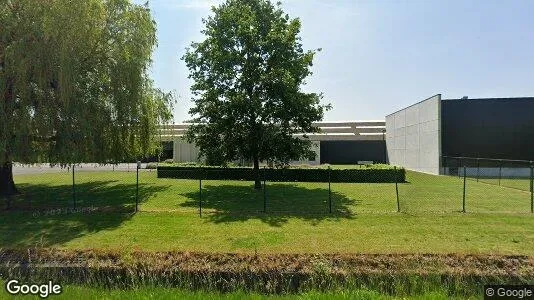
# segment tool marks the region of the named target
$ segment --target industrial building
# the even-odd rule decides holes
[[[369,163],[387,163],[387,155],[385,145],[385,121],[343,121],[341,122],[321,122],[313,124],[321,129],[321,133],[308,134],[309,139],[312,141],[312,148],[316,154],[315,157],[305,161],[293,162],[294,163],[317,164],[346,164]],[[198,149],[196,146],[186,142],[183,137],[188,127],[187,123],[167,126],[161,130],[161,138],[164,143],[164,150],[168,158],[172,156],[173,162],[194,162],[198,160]],[[172,153],[168,150],[172,148]]]
[[[429,98],[385,116],[385,120],[329,122],[319,122],[314,124],[321,129],[321,133],[308,134],[316,154],[312,159],[292,163],[321,164],[342,164],[387,163],[404,167],[410,170],[433,174],[449,174],[460,167],[458,160],[453,167],[449,157],[463,157],[526,160],[534,160],[534,97],[511,98],[449,99],[442,99],[441,94]],[[176,162],[193,162],[198,160],[198,150],[195,145],[187,143],[183,138],[188,126],[187,124],[165,126],[161,131],[161,137],[164,144],[164,155]]]
[[[459,99],[443,99],[439,94],[386,116],[386,140],[389,163],[402,166],[408,169],[433,174],[451,174],[451,168],[457,168],[473,161],[466,160],[462,161],[455,160],[453,165],[451,157],[460,157],[523,160],[534,160],[534,97],[508,98],[488,98],[470,99],[466,97]],[[516,172],[527,172],[526,167],[518,165]],[[497,166],[486,166],[485,174],[490,174],[492,167],[496,170]]]

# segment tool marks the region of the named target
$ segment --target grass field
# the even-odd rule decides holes
[[[399,202],[402,213],[452,213],[462,211],[463,182],[461,178],[430,175],[407,171],[407,182],[398,184]],[[474,213],[500,213],[527,214],[531,212],[530,181],[523,179],[502,179],[501,186],[496,185],[497,179],[480,179],[479,182],[471,178],[466,182],[466,211]],[[198,210],[200,194],[198,180],[157,179],[154,172],[140,172],[139,185],[139,195],[142,210],[146,211],[191,213]],[[75,190],[77,207],[134,205],[136,192],[136,172],[77,172]],[[331,183],[332,211],[349,215],[375,213],[383,214],[397,211],[395,184],[387,183]],[[329,211],[328,183],[268,183],[266,193],[267,211],[271,213],[290,212],[296,216],[310,214],[323,214]],[[217,212],[219,215],[241,213],[264,212],[264,191],[253,191],[251,182],[203,180],[202,185],[202,203],[205,212]],[[61,207],[73,207],[73,199],[72,174],[62,173],[17,176],[16,181],[23,194],[17,201],[20,206],[43,209]]]
[[[332,183],[330,199],[328,183],[267,183],[266,191],[254,191],[252,182],[232,181],[202,181],[203,215],[199,217],[200,182],[193,180],[157,179],[154,172],[140,171],[139,186],[139,212],[133,213],[136,196],[136,173],[117,172],[79,172],[75,173],[76,187],[72,188],[72,173],[17,175],[15,180],[23,195],[14,199],[12,211],[0,211],[0,248],[19,248],[48,247],[72,250],[102,249],[120,253],[126,257],[133,251],[232,252],[254,254],[303,253],[315,255],[322,253],[405,253],[534,255],[534,215],[530,213],[531,194],[524,189],[525,181],[517,180],[501,181],[501,187],[485,180],[466,180],[466,213],[462,213],[463,180],[456,177],[435,176],[412,172],[407,172],[407,182],[398,184],[399,204],[396,197],[395,184],[387,183],[376,184]],[[451,299],[450,290],[441,290],[439,283],[421,294],[390,296],[381,292],[381,284],[379,280],[370,290],[354,288],[289,295],[264,295],[249,291],[221,294],[215,290],[199,291],[143,286],[138,289],[108,289],[91,286],[67,285],[59,299],[124,299],[295,299]],[[77,212],[45,209],[74,207],[73,192],[77,208],[98,207],[122,208]],[[470,288],[471,294],[461,294],[461,298],[479,296]],[[407,277],[398,281],[409,286],[412,279]],[[2,288],[0,299],[8,297]],[[265,196],[267,213],[263,212]]]
[[[513,179],[507,178],[502,178],[501,180],[493,178],[481,178],[480,177],[479,182],[486,183],[494,185],[516,189],[524,191],[530,191],[530,179],[526,179],[514,178]],[[470,179],[473,180],[477,180],[475,179]]]
[[[336,252],[387,253],[471,253],[534,254],[534,217],[530,212],[530,194],[524,191],[468,180],[467,185],[466,214],[461,213],[463,183],[459,178],[434,176],[411,172],[407,176],[408,183],[399,184],[401,213],[396,213],[397,207],[394,184],[332,184],[332,198],[333,214],[328,214],[328,183],[267,183],[267,214],[263,213],[263,192],[255,192],[249,182],[204,181],[202,194],[204,215],[201,219],[198,214],[199,182],[190,180],[157,179],[154,172],[142,172],[140,176],[140,212],[136,214],[102,212],[47,215],[16,211],[0,213],[0,247],[50,246],[74,249],[99,248],[125,250],[129,249],[277,253],[295,252],[320,253]],[[135,173],[119,172],[78,172],[76,176],[76,198],[78,207],[96,205],[132,205],[135,200]],[[71,174],[54,174],[17,176],[16,181],[22,191],[31,196],[18,201],[31,202],[32,207],[56,205],[70,207],[72,202]]]

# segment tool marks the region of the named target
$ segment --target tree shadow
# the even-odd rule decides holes
[[[345,218],[350,219],[354,217],[356,213],[349,207],[358,205],[360,201],[353,200],[340,193],[331,191],[329,199],[328,183],[315,183],[304,186],[293,183],[281,183],[267,184],[266,190],[256,191],[253,187],[253,183],[246,185],[219,184],[215,185],[208,182],[202,189],[202,197],[198,191],[182,194],[188,199],[179,206],[191,208],[200,206],[200,196],[202,198],[203,217],[214,223],[242,222],[252,219],[257,219],[272,226],[280,226],[292,219],[299,219],[311,222],[315,226],[321,221]]]
[[[41,247],[58,246],[82,236],[104,230],[112,230],[120,226],[123,222],[131,219],[134,214],[136,184],[117,184],[118,181],[97,181],[76,184],[76,197],[77,207],[74,211],[71,185],[22,184],[18,185],[22,193],[11,200],[11,206],[9,210],[0,202],[0,243],[0,247]],[[156,193],[166,190],[169,186],[156,186],[148,184],[139,184],[139,203],[144,202]]]
[[[69,214],[41,215],[30,214],[20,211],[13,211],[9,212],[0,212],[0,247],[16,248],[61,246],[65,243],[88,234],[95,233],[104,230],[111,230],[118,227],[125,221],[129,220],[134,215],[130,213],[107,212],[91,213],[86,213],[82,212]]]
[[[114,208],[134,208],[136,201],[136,184],[128,184],[120,183],[121,180],[103,180],[81,183],[77,183],[74,187],[69,184],[57,185],[24,183],[16,185],[21,193],[10,198],[11,199],[4,198],[0,210],[25,210],[36,211],[67,208],[80,208],[87,207],[96,208],[101,207]],[[157,186],[140,182],[139,187],[139,204],[143,203],[150,197],[171,187],[169,186]]]

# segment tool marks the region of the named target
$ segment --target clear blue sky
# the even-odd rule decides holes
[[[462,1],[441,0],[431,1],[415,0],[411,1],[391,0],[364,1],[350,0],[282,0],[284,10],[292,17],[301,17],[303,27],[301,35],[305,49],[323,48],[322,52],[317,55],[312,75],[305,90],[325,93],[324,101],[333,104],[333,109],[324,116],[327,121],[381,119],[387,114],[438,93],[445,98],[534,96],[534,1],[502,1],[498,0]],[[158,26],[158,45],[153,58],[152,76],[158,86],[166,90],[174,90],[180,99],[175,110],[175,122],[181,122],[189,118],[188,111],[191,106],[188,73],[184,63],[180,59],[191,42],[201,40],[202,18],[210,14],[210,6],[221,1],[199,0],[150,0],[150,6]],[[137,4],[147,0],[135,0]]]

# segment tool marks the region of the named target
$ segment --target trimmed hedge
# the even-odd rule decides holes
[[[260,171],[260,178],[273,182],[329,182],[329,177],[331,182],[362,183],[386,183],[405,182],[406,174],[405,169],[401,168],[395,169],[391,168],[387,169],[383,168],[379,169],[370,168],[356,169],[327,169],[321,168],[299,169],[288,168],[286,169],[262,169]],[[255,181],[254,172],[252,168],[233,168],[211,167],[204,168],[196,167],[183,167],[161,166],[157,168],[157,178],[191,179],[218,180],[232,180]]]

